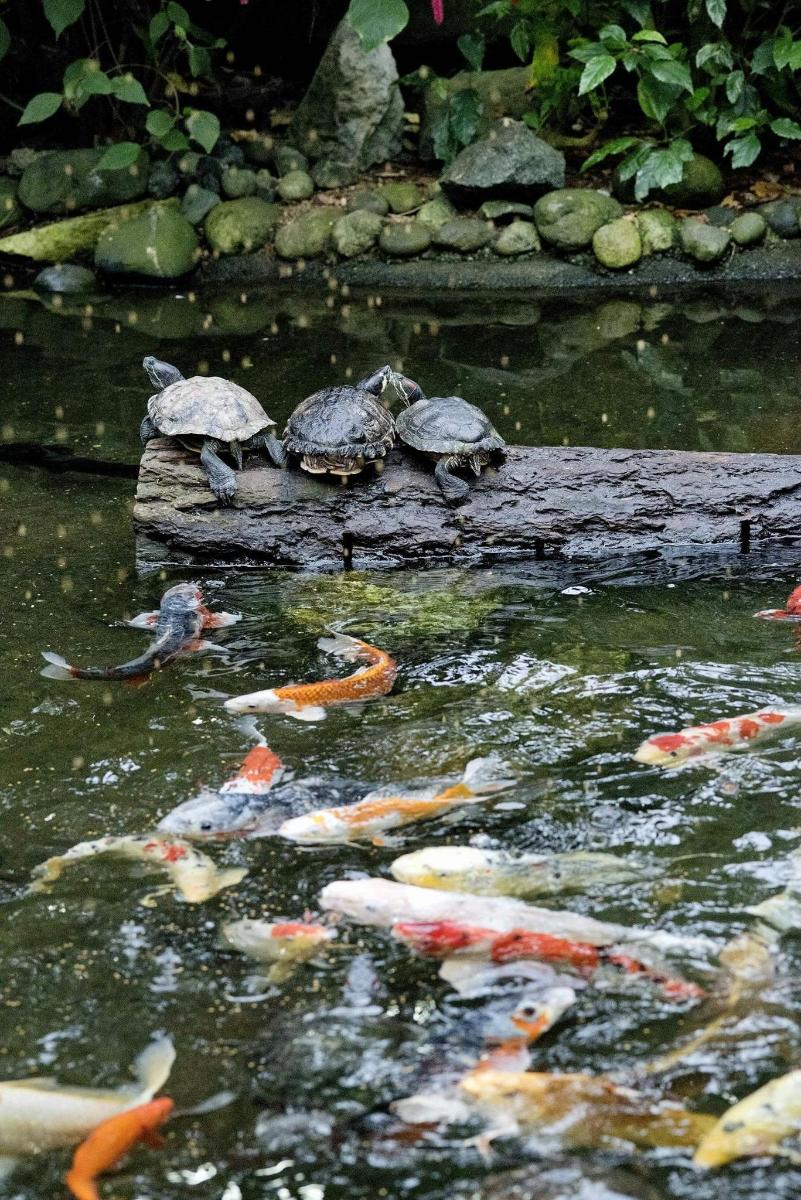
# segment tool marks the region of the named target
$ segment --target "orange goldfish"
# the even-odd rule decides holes
[[[317,721],[325,719],[327,707],[373,699],[387,694],[391,689],[397,674],[397,663],[388,653],[360,640],[337,632],[333,637],[319,639],[318,648],[352,662],[364,657],[371,665],[360,668],[345,678],[320,681],[308,684],[294,684],[233,697],[225,701],[225,708],[229,713],[281,712],[298,720]]]
[[[76,1149],[70,1170],[64,1179],[76,1200],[99,1200],[99,1193],[95,1181],[97,1176],[116,1164],[120,1157],[140,1139],[157,1148],[163,1144],[161,1137],[154,1131],[169,1118],[174,1106],[173,1101],[165,1096],[111,1117],[100,1123]]]
[[[754,614],[755,617],[765,619],[799,621],[801,620],[801,586],[795,588],[786,602],[784,609],[774,609],[760,610]]]
[[[780,709],[768,709],[695,727],[690,727],[675,733],[657,734],[644,741],[634,755],[635,761],[655,766],[674,766],[703,754],[739,749],[758,741],[779,728],[792,728],[801,725],[801,706],[790,706]]]

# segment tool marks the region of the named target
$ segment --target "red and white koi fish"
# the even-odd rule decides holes
[[[604,965],[614,966],[629,974],[639,975],[659,985],[667,997],[681,1000],[702,998],[706,993],[695,984],[669,975],[636,959],[617,946],[599,946],[552,935],[520,929],[500,933],[492,929],[466,925],[456,921],[443,920],[434,922],[402,922],[391,927],[393,936],[409,945],[416,953],[427,956],[444,958],[462,954],[484,958],[494,963],[506,963],[528,959],[534,959],[572,970],[585,977],[590,977]]]
[[[741,749],[761,741],[780,729],[791,729],[801,726],[801,705],[779,709],[764,709],[756,712],[695,727],[690,727],[675,733],[657,734],[644,741],[633,756],[634,760],[648,765],[663,766],[674,766],[703,755]]]
[[[269,922],[246,918],[225,924],[222,929],[222,935],[230,945],[261,964],[270,964],[268,976],[272,982],[281,982],[290,976],[297,965],[318,955],[326,945],[336,937],[335,931],[323,925],[304,922]]]
[[[753,615],[757,618],[773,620],[801,621],[801,585],[791,592],[784,609],[774,609],[760,610]]]
[[[163,1146],[163,1140],[155,1131],[169,1118],[175,1103],[167,1097],[153,1100],[107,1119],[97,1126],[75,1151],[71,1167],[64,1180],[76,1200],[100,1200],[96,1182],[97,1176],[115,1165],[125,1152],[140,1140],[156,1148]]]
[[[516,781],[510,777],[506,766],[494,757],[475,759],[468,763],[460,780],[449,786],[433,785],[425,789],[404,793],[393,785],[373,791],[356,803],[312,812],[285,822],[278,829],[278,835],[302,844],[345,842],[375,836],[410,823],[432,818],[461,805],[476,803],[514,785]]]
[[[133,627],[151,630],[156,636],[144,654],[119,666],[82,668],[71,665],[61,656],[49,651],[41,652],[49,665],[41,672],[45,677],[59,679],[110,680],[135,680],[145,678],[154,671],[165,666],[178,656],[198,652],[209,648],[213,644],[200,638],[203,631],[225,627],[238,621],[240,617],[226,613],[212,614],[204,604],[201,591],[195,583],[183,583],[171,588],[163,595],[159,611],[141,614],[127,623]]]
[[[228,712],[236,714],[263,712],[279,712],[302,721],[317,721],[325,719],[327,707],[371,700],[387,694],[391,690],[397,674],[397,663],[388,653],[361,640],[339,633],[331,637],[318,639],[318,647],[323,651],[351,661],[366,658],[370,665],[359,669],[345,678],[325,680],[307,684],[294,684],[243,695],[226,700],[224,706]]]
[[[220,869],[212,860],[185,841],[160,835],[143,835],[109,836],[77,844],[63,854],[49,859],[33,869],[32,892],[47,892],[66,867],[86,859],[106,854],[147,863],[165,869],[183,899],[190,903],[198,903],[210,899],[224,889],[241,881],[248,873],[246,868],[232,868]]]
[[[266,745],[258,745],[249,752],[236,774],[217,790],[205,789],[198,795],[180,804],[158,823],[158,831],[199,839],[206,838],[244,837],[258,829],[270,804],[269,793],[282,777],[285,768],[280,758]]]

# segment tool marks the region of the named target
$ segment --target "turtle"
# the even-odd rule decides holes
[[[242,467],[243,450],[264,451],[278,467],[287,461],[283,448],[275,433],[276,425],[253,395],[235,383],[219,377],[196,376],[186,379],[177,368],[148,355],[142,363],[151,381],[160,390],[148,400],[148,414],[141,423],[140,436],[143,444],[160,435],[177,438],[190,449],[198,452],[212,491],[222,503],[230,503],[236,493],[237,485],[235,472],[217,456],[220,449],[226,450],[238,468]]]
[[[454,469],[469,468],[478,476],[493,454],[503,451],[507,445],[480,408],[457,396],[427,398],[418,388],[419,397],[396,417],[397,433],[403,442],[436,461],[435,477],[446,503],[456,504],[465,500],[469,493],[469,484],[452,473]]]
[[[333,474],[342,478],[360,473],[367,463],[382,459],[394,443],[395,425],[392,415],[379,399],[390,382],[403,395],[411,384],[387,365],[355,384],[329,386],[310,395],[297,406],[289,418],[283,437],[283,446],[288,453],[300,459],[300,468],[313,474]]]

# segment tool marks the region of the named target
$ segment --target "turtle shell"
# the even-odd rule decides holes
[[[339,386],[322,389],[301,402],[290,416],[284,435],[284,445],[292,453],[299,456],[323,456],[335,460],[346,460],[361,456],[366,460],[374,459],[386,453],[393,443],[395,427],[392,415],[374,395],[362,389],[351,386]]]
[[[421,399],[399,414],[396,421],[397,431],[402,440],[414,448],[429,454],[446,455],[469,455],[483,451],[487,453],[504,448],[505,443],[482,411],[461,397],[452,396]]]
[[[224,442],[245,442],[263,430],[274,427],[275,423],[263,409],[256,397],[235,383],[218,377],[194,377],[171,384],[149,399],[148,414],[162,435],[177,437],[195,436],[212,438]]]

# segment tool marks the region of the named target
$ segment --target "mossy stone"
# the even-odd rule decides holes
[[[17,186],[14,180],[3,176],[0,180],[0,230],[12,227],[20,221],[23,211],[17,199]]]
[[[375,245],[381,232],[383,222],[380,215],[364,210],[357,210],[339,217],[332,229],[332,240],[337,253],[344,257],[349,258],[365,253]]]
[[[761,205],[758,210],[765,220],[770,229],[781,238],[795,238],[801,236],[801,226],[799,222],[799,216],[801,212],[801,196],[789,196],[788,197],[771,201]]]
[[[219,203],[209,212],[205,220],[204,228],[205,236],[212,250],[225,255],[254,251],[266,244],[277,225],[280,217],[280,209],[276,206],[253,196]]]
[[[464,253],[474,252],[482,248],[490,242],[494,235],[494,227],[490,224],[477,218],[463,217],[457,217],[446,222],[434,230],[433,239],[438,246]]]
[[[327,207],[312,209],[281,226],[276,232],[275,241],[276,252],[280,257],[291,260],[303,259],[316,257],[324,253],[330,246],[332,229],[337,216],[336,210]]]
[[[113,274],[131,274],[161,278],[177,278],[186,274],[195,267],[198,251],[198,242],[194,228],[180,211],[177,204],[166,203],[152,205],[147,211],[110,226],[100,235],[95,250],[95,266],[103,272]]]
[[[267,168],[261,168],[255,173],[256,185],[256,194],[259,198],[268,202],[272,202],[275,198],[276,192],[277,181]]]
[[[766,234],[767,224],[763,216],[756,212],[744,212],[735,218],[730,227],[731,236],[735,243],[741,246],[749,246],[762,241]]]
[[[98,165],[106,150],[82,149],[48,152],[38,155],[24,172],[19,184],[18,198],[26,207],[37,213],[65,214],[82,209],[94,209],[123,203],[143,196],[147,188],[150,159],[143,149],[130,168],[119,170],[98,170]]]
[[[246,160],[259,167],[273,163],[274,148],[275,144],[272,135],[261,133],[255,130],[250,130],[245,134],[240,135],[239,144],[243,150]]]
[[[543,239],[557,248],[566,251],[580,250],[589,246],[597,229],[622,215],[622,207],[615,199],[593,189],[563,188],[548,193],[539,199],[534,208],[534,216],[538,232]]]
[[[165,199],[171,196],[177,191],[181,181],[181,175],[174,163],[170,161],[160,161],[152,165],[148,178],[147,189],[148,194],[156,199]]]
[[[314,183],[310,175],[306,171],[296,170],[283,175],[277,182],[276,191],[279,198],[288,203],[303,201],[312,197],[314,193]]]
[[[695,218],[688,218],[681,222],[679,230],[681,245],[684,252],[697,261],[703,263],[710,263],[718,261],[731,243],[731,233],[729,229],[712,226]]]
[[[392,257],[408,257],[423,253],[431,245],[432,233],[430,227],[416,220],[402,222],[388,222],[383,225],[379,240],[379,246],[384,253]]]
[[[499,199],[485,201],[479,208],[479,215],[487,220],[500,221],[507,218],[511,221],[518,217],[532,218],[534,213],[533,206],[515,201]]]
[[[663,189],[651,189],[648,194],[648,201],[660,201],[679,208],[705,208],[718,202],[725,193],[725,182],[719,167],[705,155],[696,154],[683,165],[682,180]],[[613,172],[612,183],[614,194],[627,204],[634,201],[634,179],[621,180],[619,167]]]
[[[648,255],[668,251],[675,245],[677,234],[677,223],[671,213],[664,209],[647,209],[636,213],[636,222],[640,235],[643,255]]]
[[[252,169],[236,166],[229,166],[223,172],[221,181],[222,193],[231,200],[254,195],[256,191],[256,174]]]
[[[457,210],[443,194],[439,194],[422,205],[416,214],[416,219],[435,231],[447,222],[459,216]]]
[[[68,263],[61,263],[45,267],[34,279],[33,285],[37,290],[57,294],[77,294],[91,292],[97,288],[97,280],[94,272],[87,268],[76,264]]]
[[[276,146],[273,152],[273,161],[280,177],[295,171],[308,171],[309,161],[304,154],[296,148],[286,144]]]
[[[420,207],[425,200],[425,196],[417,185],[410,181],[395,181],[382,185],[381,193],[388,203],[391,211],[396,214],[406,214]]]
[[[351,164],[341,162],[331,159],[321,159],[312,167],[311,176],[316,186],[323,190],[331,190],[343,188],[352,185],[358,177],[358,170]]]
[[[503,228],[496,239],[493,248],[496,253],[505,256],[512,256],[539,251],[542,247],[536,228],[532,222],[523,220],[514,220]]]
[[[349,198],[347,206],[349,212],[360,210],[369,211],[384,217],[389,211],[389,204],[387,200],[379,191],[372,189],[363,189],[356,192]]]
[[[642,243],[638,227],[635,221],[625,217],[621,217],[600,227],[593,235],[592,246],[597,259],[603,266],[612,269],[624,269],[639,261],[642,255]]]
[[[198,184],[194,183],[187,188],[181,203],[181,208],[184,215],[192,224],[198,225],[213,208],[221,202],[218,194],[202,187]]]
[[[73,258],[79,253],[93,250],[102,232],[111,225],[161,205],[177,206],[177,200],[171,199],[163,202],[146,201],[88,213],[43,225],[37,225],[0,239],[0,252],[29,258],[35,261],[64,262]]]

